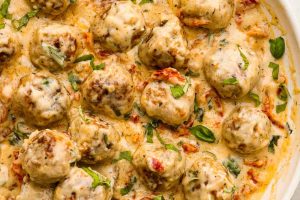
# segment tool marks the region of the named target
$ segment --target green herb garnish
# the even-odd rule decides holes
[[[152,199],[155,200],[165,200],[164,196],[163,195],[159,195],[157,196],[156,196]]]
[[[91,66],[93,70],[100,70],[104,68],[105,67],[105,63],[102,63],[98,65],[95,65],[95,57],[91,54],[86,54],[88,55],[84,55],[77,58],[74,62],[75,63],[77,63],[85,61],[90,61],[90,66]]]
[[[211,143],[215,142],[216,139],[213,132],[209,129],[207,127],[200,125],[196,125],[198,126],[195,126],[189,129],[192,134],[197,138],[201,140],[206,142]]]
[[[72,73],[74,72],[70,72],[69,74],[68,72],[68,79],[74,91],[78,91],[79,90],[78,85],[79,84],[81,83],[80,79],[76,76]]]
[[[84,122],[88,123],[90,120],[91,119],[88,119],[85,115],[81,106],[78,108],[79,115]]]
[[[228,169],[230,173],[234,175],[236,177],[238,177],[239,173],[240,175],[241,170],[236,160],[232,158],[227,159],[229,160],[223,161],[223,165]]]
[[[153,0],[141,0],[139,4],[140,5],[142,5],[148,3],[153,3]]]
[[[23,141],[29,137],[30,133],[31,132],[26,133],[26,132],[21,131],[19,126],[24,123],[20,122],[18,123],[17,124],[15,128],[14,126],[13,132],[9,135],[8,140],[11,145],[22,145]]]
[[[279,38],[271,39],[269,40],[270,46],[270,51],[274,58],[279,59],[284,55],[285,51],[285,42],[283,38],[281,37],[277,37]]]
[[[17,20],[13,20],[12,23],[13,25],[18,31],[22,29],[22,27],[26,26],[31,18],[35,17],[38,14],[39,10],[37,9],[35,10],[33,10],[29,12],[19,19]]]
[[[160,134],[156,132],[156,135],[159,141],[166,149],[171,150],[176,152],[180,152],[178,148],[174,145],[172,144],[168,144],[161,138]]]
[[[120,152],[119,158],[113,160],[113,163],[117,162],[121,160],[126,160],[130,162],[131,162],[133,158],[130,151],[122,151],[124,152]]]
[[[181,97],[187,92],[189,87],[190,87],[191,83],[190,78],[188,77],[186,77],[186,82],[184,86],[179,85],[177,84],[173,86],[170,86],[170,88],[172,95],[175,99],[179,99]]]
[[[134,176],[133,175],[130,179],[130,181],[125,187],[120,190],[121,195],[123,196],[129,193],[132,189],[134,185],[137,181],[137,178]]]
[[[279,65],[275,63],[271,62],[270,62],[268,67],[271,68],[272,68],[272,76],[274,80],[278,80],[279,72]]]
[[[273,137],[272,135],[272,138],[270,142],[268,147],[268,151],[271,153],[275,153],[275,146],[279,145],[278,144],[278,140],[282,137],[278,135],[274,135]]]
[[[276,113],[280,113],[284,111],[285,111],[287,104],[287,102],[285,102],[285,103],[277,105],[276,106]]]
[[[255,103],[255,105],[256,107],[260,105],[261,103],[260,99],[258,95],[252,92],[251,91],[248,95],[250,99],[251,98]]]
[[[226,79],[223,81],[223,85],[234,85],[238,84],[238,82],[236,78],[234,77]]]
[[[89,175],[91,176],[93,180],[92,184],[92,188],[94,189],[98,187],[98,186],[102,186],[109,187],[111,186],[111,184],[110,180],[103,176],[97,172],[93,170],[89,167],[83,167],[82,169]]]
[[[246,70],[247,69],[249,65],[249,61],[246,56],[242,51],[239,45],[238,44],[238,49],[241,57],[242,57],[244,64],[243,70]]]
[[[44,43],[42,43],[42,47],[46,54],[54,60],[58,65],[62,67],[64,66],[64,62],[66,58],[66,55],[59,50],[59,49],[54,46]]]
[[[154,120],[151,121],[144,126],[146,130],[145,129],[145,134],[147,138],[147,143],[153,143],[153,132],[155,131],[155,127],[156,129],[158,125],[158,121]]]
[[[280,84],[278,90],[277,95],[278,93],[278,98],[283,101],[287,101],[289,96],[290,96],[289,92],[287,88],[284,84]]]

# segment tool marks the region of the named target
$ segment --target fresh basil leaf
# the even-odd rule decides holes
[[[4,0],[0,8],[0,11],[1,17],[8,19],[11,19],[11,15],[8,13],[8,9],[10,5],[11,0]]]
[[[95,57],[91,54],[86,54],[88,55],[84,55],[77,58],[76,59],[74,62],[75,63],[77,63],[85,61],[90,61]]]
[[[155,200],[165,200],[164,196],[163,195],[159,195],[157,196],[156,196],[152,199]]]
[[[282,104],[276,105],[276,113],[280,113],[284,111],[285,111],[287,104],[287,102]]]
[[[85,61],[90,61],[90,66],[91,66],[93,70],[100,70],[104,68],[105,67],[105,63],[102,63],[98,65],[95,65],[94,60],[95,62],[95,57],[91,54],[86,54],[88,55],[84,55],[77,58],[74,62],[75,63],[77,63]]]
[[[172,144],[168,144],[161,138],[160,134],[156,132],[157,137],[159,141],[166,149],[174,151],[179,153],[180,152],[178,148],[174,145]]]
[[[126,160],[130,162],[131,162],[133,158],[130,151],[123,151],[122,153],[121,151],[118,159],[114,159],[113,161],[114,163],[121,160]]]
[[[248,67],[250,63],[249,62],[249,61],[246,56],[242,51],[239,45],[238,48],[241,58],[242,57],[244,64],[243,70],[246,70]]]
[[[13,132],[9,135],[8,140],[11,145],[15,145],[19,146],[22,145],[23,141],[28,138],[31,133],[29,132],[25,132],[21,130],[20,129],[20,125],[24,123],[20,122],[18,123],[17,124],[15,128],[14,126]]]
[[[90,176],[91,176],[93,180],[92,184],[92,188],[94,189],[98,187],[98,186],[102,186],[109,187],[111,186],[111,184],[110,180],[103,176],[97,172],[93,170],[89,167],[83,167],[82,169]]]
[[[86,117],[81,106],[78,108],[78,110],[79,114],[82,120],[87,123],[91,120],[87,118]]]
[[[283,101],[287,101],[289,96],[290,96],[289,92],[285,85],[284,84],[280,84],[278,90],[277,95],[278,93],[278,98]]]
[[[140,5],[142,5],[148,3],[153,3],[153,0],[141,0],[139,4]]]
[[[170,89],[173,97],[176,99],[177,99],[181,97],[187,92],[189,87],[190,87],[191,83],[190,78],[188,77],[186,77],[186,82],[184,86],[181,86],[177,84],[178,85],[170,86]]]
[[[39,10],[37,9],[35,10],[33,10],[29,12],[19,19],[17,20],[13,20],[12,23],[13,25],[18,31],[22,29],[22,27],[26,26],[31,18],[35,17],[38,14]]]
[[[248,95],[250,99],[251,98],[255,103],[255,105],[256,107],[260,105],[261,103],[260,99],[258,95],[252,92],[251,91]]]
[[[78,91],[79,90],[78,85],[80,83],[81,83],[80,79],[76,76],[72,73],[74,72],[70,72],[69,74],[68,72],[68,79],[74,91]]]
[[[268,67],[273,69],[272,74],[272,76],[274,80],[278,80],[279,72],[279,65],[275,63],[271,62],[270,62]]]
[[[225,167],[226,167],[230,173],[234,175],[236,177],[238,177],[239,173],[240,175],[241,170],[236,160],[232,158],[227,159],[229,160],[223,161],[224,168]]]
[[[223,81],[224,86],[225,85],[234,85],[238,84],[238,82],[236,78],[234,77],[226,79]]]
[[[62,67],[64,66],[64,63],[66,56],[64,53],[60,52],[60,50],[54,46],[44,43],[42,43],[42,47],[46,54],[53,59],[56,63]]]
[[[285,51],[285,42],[283,37],[277,37],[279,38],[271,39],[269,40],[270,46],[270,51],[274,58],[279,59],[284,55]]]
[[[120,190],[121,195],[123,196],[128,194],[132,189],[134,185],[137,181],[137,178],[134,176],[133,175],[130,179],[130,181],[125,187]]]
[[[189,129],[190,131],[196,138],[209,143],[214,143],[216,139],[213,132],[209,129],[207,127],[200,125],[196,125],[198,126],[195,126]]]
[[[99,70],[104,69],[105,65],[105,63],[102,63],[98,65],[95,65],[93,61],[91,64],[91,65],[94,71],[95,70]]]
[[[278,144],[278,140],[282,137],[278,135],[274,135],[273,137],[272,135],[272,138],[270,142],[268,147],[268,151],[271,153],[275,153],[275,146],[279,145]]]
[[[177,99],[184,95],[183,87],[179,85],[175,85],[170,87],[172,95],[175,99]]]

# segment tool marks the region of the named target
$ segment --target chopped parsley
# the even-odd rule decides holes
[[[228,170],[228,171],[236,177],[238,177],[239,173],[240,175],[241,170],[237,162],[234,158],[229,158],[228,160],[224,161],[223,160],[223,164]]]
[[[25,26],[28,24],[29,20],[37,15],[39,11],[40,10],[37,9],[33,10],[29,12],[19,19],[18,20],[14,19],[12,22],[13,26],[19,31],[20,30]]]
[[[274,135],[273,137],[272,135],[272,138],[270,142],[268,147],[268,151],[271,153],[275,153],[275,146],[279,145],[278,144],[278,140],[282,137],[278,135]]]
[[[122,160],[126,160],[130,162],[131,162],[133,158],[130,151],[122,151],[124,152],[120,152],[119,158],[113,160],[114,163],[119,161]]]
[[[274,80],[278,80],[279,72],[279,65],[275,63],[271,62],[270,62],[268,67],[271,68],[272,68],[272,76]]]
[[[238,82],[236,78],[234,77],[226,79],[223,81],[223,85],[234,85],[238,84]]]
[[[290,96],[289,92],[287,88],[284,84],[280,84],[278,90],[278,98],[283,101],[287,101],[289,96]]]
[[[289,134],[292,134],[293,132],[293,130],[288,122],[286,122],[286,127]]]
[[[242,51],[239,45],[238,44],[238,49],[241,57],[242,57],[244,64],[243,70],[246,70],[248,67],[250,63],[249,62],[249,61],[246,56]]]
[[[137,178],[134,176],[133,175],[130,179],[130,181],[125,187],[120,190],[121,195],[123,196],[128,194],[132,189],[134,185],[137,181]]]
[[[285,42],[283,37],[277,37],[279,38],[271,39],[269,40],[270,46],[270,51],[273,57],[277,59],[279,59],[284,55],[285,51]]]
[[[206,127],[201,125],[197,125],[197,126],[192,127],[189,129],[193,136],[194,135],[197,139],[210,143],[214,143],[216,139],[213,132],[209,129]]]
[[[170,88],[172,95],[175,99],[179,99],[181,97],[187,92],[189,87],[190,87],[191,83],[190,78],[188,77],[186,77],[186,82],[184,86],[179,85],[177,84],[173,86],[170,86]]]
[[[286,103],[276,105],[276,113],[280,113],[284,111],[285,111],[287,104],[287,102],[284,102]]]
[[[260,105],[261,104],[260,97],[256,94],[252,92],[251,91],[248,95],[250,99],[254,101],[255,103],[255,105],[256,107]]]
[[[89,167],[83,167],[82,169],[90,176],[91,176],[93,180],[92,184],[92,188],[94,189],[98,187],[98,186],[102,186],[109,187],[111,186],[111,184],[110,180],[103,176],[97,172],[93,170]]]

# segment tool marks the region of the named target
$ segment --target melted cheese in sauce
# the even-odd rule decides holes
[[[0,103],[10,109],[21,78],[39,70],[35,67],[30,54],[30,46],[35,30],[46,25],[61,24],[75,27],[80,34],[76,47],[76,55],[94,54],[94,64],[105,63],[105,68],[111,67],[109,75],[113,76],[123,70],[127,71],[116,77],[103,80],[109,89],[98,88],[96,92],[101,93],[96,99],[94,107],[102,108],[98,111],[89,104],[92,99],[83,100],[83,96],[91,98],[85,91],[75,93],[67,77],[71,72],[77,76],[79,89],[84,89],[81,84],[97,73],[106,73],[107,69],[93,72],[90,62],[68,63],[68,68],[54,70],[53,74],[67,91],[72,103],[71,108],[65,108],[68,116],[52,124],[31,123],[25,114],[19,114],[12,108],[0,125],[0,199],[22,199],[20,195],[26,196],[29,189],[39,200],[44,194],[49,194],[51,200],[54,186],[35,186],[23,169],[19,154],[22,147],[17,144],[13,145],[8,142],[20,123],[24,125],[20,131],[24,133],[34,132],[34,130],[52,129],[68,134],[69,123],[80,116],[82,123],[89,123],[89,118],[96,116],[113,125],[118,135],[118,152],[113,154],[116,160],[122,152],[129,151],[134,155],[132,163],[125,160],[114,162],[106,160],[90,166],[111,180],[112,195],[105,195],[101,188],[97,190],[107,198],[124,199],[150,199],[161,194],[167,199],[202,199],[204,194],[207,199],[258,199],[275,174],[278,165],[289,149],[289,136],[285,128],[290,115],[288,111],[276,114],[275,107],[281,103],[276,97],[279,83],[292,84],[287,79],[284,61],[275,60],[270,53],[268,39],[276,37],[271,30],[271,25],[261,8],[265,5],[259,4],[244,5],[242,0],[235,0],[235,11],[226,28],[215,31],[210,21],[217,20],[220,12],[210,12],[216,5],[207,0],[202,8],[198,2],[194,8],[190,3],[194,1],[161,0],[141,5],[134,9],[129,6],[117,15],[108,19],[118,25],[126,21],[126,26],[102,29],[114,32],[106,38],[104,51],[93,42],[93,33],[89,32],[96,19],[110,8],[110,1],[77,0],[73,5],[63,0],[60,9],[64,9],[68,5],[66,11],[59,15],[55,12],[56,17],[47,13],[51,5],[47,5],[35,18],[31,18],[27,26],[18,31],[13,28],[9,20],[5,20],[6,26],[4,33],[9,29],[14,33],[14,39],[0,36],[0,51],[13,52],[7,41],[16,41],[13,59],[1,64],[0,87]],[[246,94],[241,95],[238,100],[222,99],[205,78],[203,60],[211,49],[222,49],[231,46],[241,45],[251,49],[256,53],[255,64],[259,62],[260,74],[257,83],[247,89],[259,95],[261,103],[257,108],[265,113],[272,123],[271,134],[281,136],[273,154],[266,147],[251,154],[239,154],[229,149],[222,137],[222,123],[235,107],[256,107]],[[191,73],[197,76],[190,76],[192,85],[182,99],[174,100],[170,91],[164,96],[148,99],[142,95],[144,90],[152,86],[156,90],[167,90],[171,85],[161,80],[152,81],[151,74],[155,71],[155,67],[145,66],[153,58],[157,59],[154,66],[167,60],[157,60],[161,57],[172,60],[166,64],[177,65],[160,67],[177,67],[182,74]],[[212,130],[216,139],[215,143],[207,143],[199,140],[187,130],[193,121],[194,125],[200,124],[193,114],[187,122],[175,127],[170,126],[182,122],[177,118],[187,119],[186,113],[190,113],[193,105],[193,94],[188,94],[195,90],[197,105],[204,110],[204,115],[202,125]],[[73,179],[70,174],[60,179],[54,199],[61,199],[61,194],[71,194],[71,187],[80,193],[77,184],[88,188],[83,188],[85,199],[97,199],[92,197],[98,191],[90,191],[91,180],[83,171],[79,171]],[[146,113],[169,124],[160,123],[156,130],[164,142],[158,140],[155,133],[153,137],[153,146],[146,144],[145,127],[150,120]],[[11,0],[9,12],[17,20],[32,9],[26,0]],[[230,158],[234,158],[242,171],[235,177],[221,165]],[[128,85],[117,79],[128,74],[132,77],[134,96],[128,99]],[[173,19],[177,23],[177,16],[188,26],[176,25],[176,29],[164,31],[161,26]],[[280,64],[279,78],[275,82],[272,78],[272,69],[267,66],[271,61]],[[152,31],[155,36],[151,46],[147,44],[133,46],[140,40],[132,40],[135,36],[145,41]],[[165,187],[160,190],[154,190],[144,182],[153,174],[152,179]],[[123,117],[118,117],[115,109],[110,106],[115,101],[121,103]],[[194,179],[200,179],[202,191],[188,184]],[[116,94],[112,101],[107,93],[116,88],[121,91],[121,95]],[[113,35],[120,36],[116,42],[119,48],[110,49]],[[133,182],[133,176],[136,178],[129,193],[122,195],[121,191]],[[228,12],[232,12],[230,7],[232,1],[218,0],[220,4],[227,6]],[[211,30],[190,27],[195,25],[195,19],[199,27],[204,21]],[[145,19],[137,19],[128,11],[141,12]],[[222,58],[222,63],[232,63],[231,55]],[[154,101],[162,97],[166,108],[159,108],[160,103]],[[107,54],[106,49],[113,51],[124,51],[123,53]],[[166,144],[173,145],[176,151],[164,148]],[[198,16],[208,8],[208,16]],[[228,19],[223,19],[220,26],[226,26]],[[52,99],[42,104],[51,107]],[[101,95],[103,95],[107,104],[101,104]],[[135,27],[129,19],[140,22]],[[158,103],[154,109],[148,101]],[[116,64],[124,69],[117,72]],[[102,139],[109,149],[110,142]],[[252,56],[245,52],[252,64]],[[207,165],[202,163],[208,155]],[[154,54],[158,50],[160,55],[156,58]],[[90,140],[91,146],[99,144]],[[232,61],[242,62],[241,57]],[[202,182],[206,178],[213,183]],[[201,13],[193,12],[199,7]],[[44,127],[37,127],[30,124],[38,124]],[[92,84],[85,87],[94,89]],[[99,80],[95,80],[94,85],[99,84]],[[2,45],[8,47],[2,51]],[[78,162],[77,166],[81,167],[82,163]],[[190,177],[189,171],[195,174]],[[71,168],[76,173],[77,168]],[[190,13],[189,5],[193,8]],[[82,106],[81,112],[77,107]],[[190,188],[196,189],[191,193]],[[181,157],[177,164],[177,157]],[[51,0],[50,4],[57,1]],[[64,44],[63,48],[70,45]],[[156,44],[157,48],[151,49]],[[184,109],[184,115],[180,114]],[[159,172],[166,169],[169,171]],[[183,34],[182,39],[179,33]],[[121,30],[124,35],[120,35]],[[142,53],[147,50],[147,54]]]

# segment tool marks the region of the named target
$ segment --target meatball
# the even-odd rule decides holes
[[[183,188],[186,200],[202,200],[213,199],[232,200],[232,193],[228,192],[223,192],[227,190],[232,192],[234,186],[226,170],[221,163],[218,162],[213,158],[209,156],[203,156],[202,158],[198,158],[186,172],[182,181]]]
[[[138,173],[143,179],[145,184],[152,190],[168,190],[177,184],[178,184],[179,180],[183,174],[185,170],[186,160],[185,155],[181,151],[177,152],[166,148],[158,143],[148,143],[139,147],[135,153],[133,157],[133,164],[136,169]]]
[[[204,60],[204,71],[206,78],[210,85],[214,87],[222,98],[238,99],[242,97],[248,93],[255,85],[259,78],[260,70],[260,63],[255,52],[244,46],[243,47],[238,45],[231,44],[221,48],[216,48],[208,52]]]
[[[41,186],[32,182],[26,182],[28,183],[23,183],[20,194],[16,197],[16,200],[29,200],[27,199],[34,200],[52,200],[53,198],[53,189],[54,188]]]
[[[107,178],[95,171],[89,168],[84,168],[82,169],[77,167],[73,167],[70,172],[66,179],[64,180],[56,187],[54,195],[54,200],[65,200],[69,199],[84,200],[107,200],[111,199],[111,189],[110,182]],[[94,185],[94,179],[91,175],[99,177],[99,184]]]
[[[141,39],[143,35],[146,30],[144,17],[138,5],[133,4],[131,1],[115,1],[110,8],[104,15],[100,15],[96,17],[94,22],[91,27],[94,38],[95,41],[100,43],[101,47],[106,51],[111,52],[124,52],[130,49],[136,45]]]
[[[75,117],[70,126],[69,130],[72,136],[72,140],[76,142],[78,148],[81,155],[81,161],[86,162],[84,163],[94,164],[104,160],[111,159],[115,156],[116,153],[119,148],[120,136],[114,127],[110,124],[97,118],[88,117],[86,114],[85,117],[78,115],[80,116]]]
[[[24,143],[22,147],[20,157],[22,164],[23,169],[29,174],[31,180],[37,183],[44,185],[54,183],[60,180],[65,177],[69,173],[70,169],[70,164],[76,161],[79,157],[78,151],[76,147],[72,141],[63,133],[47,129],[46,130],[38,131],[33,132],[30,136]]]
[[[66,90],[54,76],[44,72],[39,72],[25,76],[20,80],[20,84],[15,94],[14,99],[14,104],[19,111],[23,114],[28,122],[35,125],[40,126],[46,126],[57,121],[62,119],[65,115],[68,108],[70,104],[70,100]]]
[[[185,64],[185,60],[187,55],[187,42],[183,36],[183,32],[179,21],[175,16],[170,18],[162,21],[159,26],[153,28],[149,35],[142,43],[139,47],[138,51],[138,55],[140,59],[145,65],[153,67],[159,67],[163,68],[170,67],[181,68]]]
[[[61,14],[67,9],[71,2],[71,0],[28,0],[34,9],[39,9],[48,14],[54,15],[58,15]]]
[[[223,123],[222,135],[225,142],[228,147],[240,153],[245,154],[249,154],[257,151],[264,148],[268,145],[271,138],[271,123],[267,116],[263,112],[256,108],[249,107],[238,107],[232,111],[232,113],[227,117]]]
[[[34,32],[30,46],[30,56],[31,60],[36,67],[44,68],[53,71],[64,69],[74,62],[76,58],[78,53],[79,40],[79,31],[74,27],[67,25],[57,24],[54,24],[39,28]]]
[[[195,27],[202,27],[213,30],[220,29],[227,27],[232,17],[234,8],[234,0],[192,0],[194,1],[188,0],[180,0],[180,18],[183,23],[188,26]]]
[[[5,28],[0,30],[0,64],[4,63],[10,60],[12,56],[16,53],[18,45],[17,39],[11,29],[7,26]],[[0,69],[1,71],[1,67],[0,65]]]
[[[132,109],[134,97],[134,89],[133,80],[131,74],[124,68],[113,62],[110,66],[106,66],[104,70],[97,70],[93,71],[91,75],[87,79],[82,86],[82,92],[84,100],[96,111],[102,112],[112,117],[116,117],[123,115],[127,113]]]
[[[166,68],[164,69],[155,71],[152,76],[153,81],[148,84],[144,90],[141,97],[141,104],[149,116],[154,118],[159,119],[168,124],[176,126],[181,124],[189,118],[193,110],[193,107],[195,95],[195,88],[190,79],[183,76],[176,70],[171,68]],[[187,86],[187,90],[181,97],[173,96],[172,92],[172,88],[177,86],[182,88]]]

